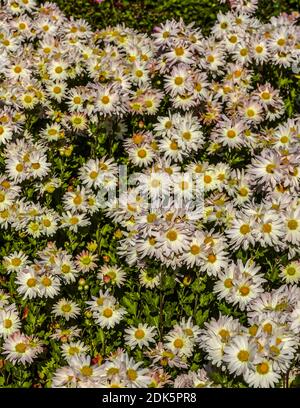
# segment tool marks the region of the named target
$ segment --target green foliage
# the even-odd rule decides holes
[[[206,35],[216,18],[217,13],[228,9],[226,5],[222,5],[216,0],[105,0],[99,4],[92,0],[55,0],[55,2],[66,15],[85,19],[94,27],[100,29],[110,25],[112,26],[123,23],[127,26],[142,31],[150,32],[157,25],[169,19],[183,19],[185,23],[190,23],[195,22]],[[262,0],[257,14],[259,18],[265,21],[272,15],[276,16],[283,12],[287,12],[290,10],[296,10],[299,6],[299,0],[276,0],[274,1]]]

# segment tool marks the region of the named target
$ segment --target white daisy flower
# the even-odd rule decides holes
[[[245,380],[251,387],[258,388],[264,388],[275,387],[276,383],[281,379],[281,375],[273,370],[273,363],[269,360],[265,359],[261,359],[261,361],[255,364],[254,369],[249,371],[245,376]]]
[[[126,273],[119,267],[113,266],[103,265],[97,275],[98,278],[105,284],[111,283],[113,285],[117,285],[115,286],[120,287],[125,283],[126,277]]]
[[[60,282],[58,278],[54,276],[50,275],[45,275],[41,276],[39,281],[40,285],[40,296],[52,298],[56,296],[60,291]]]
[[[296,283],[300,281],[300,262],[298,261],[293,261],[288,264],[288,265],[280,267],[280,272],[279,276],[286,282],[284,283],[292,283],[290,284]]]
[[[81,341],[72,341],[74,342],[66,343],[62,344],[61,348],[63,357],[68,361],[69,361],[71,357],[78,355],[85,355],[88,351],[88,347]]]
[[[71,319],[72,318],[76,318],[80,313],[80,309],[78,305],[74,302],[73,301],[62,298],[53,306],[52,313],[57,317],[64,317],[67,321]]]
[[[140,388],[147,387],[151,383],[151,379],[149,371],[147,368],[140,368],[140,367],[142,363],[141,362],[135,363],[133,359],[129,358],[127,354],[125,354],[124,357],[124,364],[126,368],[126,372],[124,374],[126,385],[126,387],[131,388]]]
[[[116,304],[110,301],[105,301],[102,307],[99,308],[96,315],[96,322],[103,328],[112,328],[122,320],[123,316],[126,312],[124,308],[120,307]]]
[[[19,271],[29,264],[28,257],[23,251],[16,251],[8,255],[3,257],[3,264],[5,268],[8,273],[13,272],[17,272]]]
[[[182,329],[178,329],[176,330],[172,330],[169,334],[165,336],[165,341],[166,347],[174,353],[179,355],[180,356],[184,355],[188,357],[192,355],[194,346],[191,337],[186,334]]]
[[[20,319],[15,305],[13,304],[1,310],[0,311],[0,336],[5,338],[11,335],[20,329],[21,325]]]
[[[237,336],[231,340],[231,341],[224,349],[224,360],[228,365],[229,372],[238,375],[242,375],[246,376],[249,374],[249,370],[253,368],[253,364],[254,358],[257,352],[255,344],[250,342],[248,337],[244,336]]]
[[[36,297],[40,295],[39,277],[37,275],[34,269],[30,267],[25,267],[23,270],[18,272],[15,282],[19,285],[17,289],[18,293],[22,295],[23,295],[24,299],[28,298],[31,299]]]
[[[35,338],[31,336],[27,336],[19,332],[15,332],[10,336],[6,338],[4,343],[2,352],[6,357],[12,364],[21,363],[25,365],[27,363],[32,363],[34,359],[42,350],[40,341]]]
[[[149,346],[149,344],[155,342],[154,338],[156,335],[156,329],[153,327],[149,326],[146,324],[139,323],[137,328],[132,326],[129,328],[125,329],[125,331],[126,335],[124,336],[126,344],[130,346],[133,350],[137,345],[140,349],[144,346]]]

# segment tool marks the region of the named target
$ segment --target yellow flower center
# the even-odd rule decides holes
[[[101,99],[101,100],[103,104],[107,104],[111,101],[110,100],[109,96],[104,95]]]
[[[60,94],[62,92],[62,88],[58,86],[56,86],[53,88],[53,92],[56,94]]]
[[[175,241],[177,239],[178,235],[176,231],[174,230],[169,230],[166,235],[167,239],[171,241]]]
[[[138,375],[136,370],[132,369],[128,369],[126,373],[129,380],[131,381],[135,381],[137,379]]]
[[[223,328],[223,329],[220,330],[219,333],[218,333],[223,341],[228,341],[228,340],[230,336],[230,335],[229,331]]]
[[[233,130],[231,129],[227,131],[227,137],[232,139],[232,138],[236,137],[236,132]]]
[[[81,102],[81,97],[77,96],[76,95],[73,99],[73,102],[76,104],[80,104]]]
[[[11,260],[11,264],[16,267],[20,266],[21,264],[21,259],[19,258],[14,258]]]
[[[200,246],[194,244],[194,245],[191,246],[190,251],[193,255],[198,255],[201,251]]]
[[[242,297],[243,296],[247,296],[249,294],[250,290],[248,286],[241,286],[239,289],[239,291]]]
[[[277,44],[280,46],[284,46],[286,44],[286,40],[284,38],[280,38],[279,40],[278,38]]]
[[[136,333],[134,334],[136,339],[141,339],[145,337],[145,333],[144,330],[140,329],[138,329],[134,332]]]
[[[248,195],[248,189],[244,187],[240,188],[238,192],[240,196],[245,197]]]
[[[270,351],[276,356],[278,356],[280,353],[280,349],[276,346],[272,345],[270,348]]]
[[[267,100],[269,100],[271,96],[269,92],[268,91],[264,91],[261,96],[262,96],[262,99]]]
[[[190,140],[192,136],[191,134],[192,133],[188,131],[183,133],[182,134],[183,139],[188,140]]]
[[[207,185],[208,184],[212,182],[212,177],[209,175],[205,175],[204,177],[204,181]]]
[[[43,222],[43,224],[46,228],[51,226],[51,223],[49,219],[44,219]]]
[[[264,375],[266,375],[269,371],[269,367],[268,363],[261,363],[257,365],[256,370],[259,374]]]
[[[274,173],[274,169],[277,167],[273,164],[268,164],[266,167],[266,172],[270,174],[273,174]]]
[[[31,287],[35,287],[37,283],[36,279],[35,278],[31,278],[27,280],[27,286],[31,288]]]
[[[217,259],[215,255],[213,254],[209,254],[207,258],[208,262],[211,263],[215,263]]]
[[[103,316],[107,318],[110,318],[113,314],[113,310],[111,308],[107,308],[103,310]]]
[[[293,220],[289,220],[287,224],[288,228],[291,230],[296,230],[298,226],[298,221],[294,219]]]
[[[238,356],[237,354],[238,359],[242,362],[246,362],[249,361],[249,352],[246,350],[241,350],[238,352]]]
[[[156,214],[152,213],[151,213],[147,215],[147,221],[148,223],[152,223],[156,221],[157,219],[157,218]]]
[[[73,117],[72,122],[73,120],[73,124],[77,125],[81,125],[79,124],[84,123],[84,121],[83,117],[77,116],[75,117]]]
[[[233,282],[231,278],[227,278],[224,282],[224,286],[229,289],[233,287]]]
[[[80,350],[79,349],[78,347],[74,346],[70,346],[69,351],[68,349],[68,354],[74,356],[72,355],[78,354]]]
[[[15,349],[16,352],[21,353],[25,353],[27,348],[27,345],[26,344],[21,342],[21,343],[16,344]]]
[[[34,170],[38,170],[41,166],[39,163],[32,163],[31,166]]]
[[[179,86],[183,84],[183,82],[184,82],[182,77],[175,77],[175,80],[174,81],[177,86]]]
[[[291,266],[289,267],[287,267],[286,272],[287,275],[292,276],[296,274],[296,268],[295,268]]]
[[[2,219],[7,219],[9,217],[9,213],[8,210],[3,210],[5,211],[0,211],[0,215]]]
[[[255,116],[255,111],[253,109],[249,108],[250,109],[247,109],[246,113],[248,117],[252,117]]]
[[[263,224],[262,229],[263,232],[266,233],[270,233],[272,230],[272,225],[269,223],[265,223],[267,224]]]
[[[240,55],[243,56],[247,56],[248,54],[248,49],[244,48],[240,50]]]
[[[141,70],[136,70],[136,72],[135,73],[138,78],[142,77],[143,75],[143,71]]]
[[[288,143],[289,142],[289,138],[287,136],[283,136],[280,138],[280,142],[284,144]]]
[[[80,195],[76,195],[73,200],[74,204],[79,205],[83,202],[81,201],[83,201],[81,196]]]
[[[250,232],[250,228],[248,224],[243,224],[240,228],[240,233],[244,235],[248,234]]]
[[[4,326],[4,328],[8,329],[12,327],[12,323],[13,324],[11,319],[5,319],[3,324]]]
[[[89,366],[83,366],[80,370],[82,375],[86,377],[88,377],[92,376],[93,372],[93,369]]]
[[[26,95],[24,98],[25,103],[31,104],[29,103],[31,103],[33,99],[30,95]]]
[[[151,108],[153,106],[153,102],[150,100],[146,100],[145,105],[147,108]]]
[[[272,333],[273,328],[271,323],[266,323],[265,325],[264,323],[263,329],[267,334],[271,335]]]
[[[1,183],[1,186],[5,188],[5,189],[9,189],[11,185],[11,183],[9,181],[5,180]],[[1,126],[0,129],[1,131]]]
[[[70,304],[64,304],[63,306],[62,304],[61,310],[66,313],[69,313],[71,310],[72,309]]]
[[[46,287],[48,287],[52,285],[52,282],[50,278],[48,277],[43,277],[42,281],[40,282]]]
[[[95,171],[91,171],[89,175],[92,180],[95,180],[97,178],[98,174],[99,173]]]
[[[72,225],[76,225],[79,221],[78,217],[74,216],[70,218],[70,224]]]
[[[31,222],[30,225],[31,230],[34,231],[38,231],[39,229],[39,224],[37,223]]]
[[[178,349],[181,349],[183,347],[184,343],[182,339],[176,339],[173,344],[174,344],[174,347]]]
[[[180,56],[184,55],[184,48],[182,47],[175,47],[174,51],[175,51],[176,56]]]
[[[254,325],[252,325],[249,329],[249,333],[251,336],[255,336],[257,332],[258,328],[258,326]]]
[[[170,149],[173,150],[178,150],[178,145],[176,141],[172,141],[170,144]]]
[[[151,183],[151,187],[156,188],[160,186],[161,184],[162,183],[158,180],[152,180]]]
[[[193,336],[194,334],[192,329],[191,328],[188,328],[184,329],[185,334],[188,336]]]
[[[202,90],[202,85],[200,83],[196,83],[195,85],[195,89],[198,93],[199,92]]]
[[[16,170],[19,172],[22,172],[24,168],[22,164],[20,163],[19,162],[16,166]]]
[[[19,66],[15,66],[14,68],[14,72],[18,74],[22,72],[22,68]]]
[[[156,239],[152,237],[148,239],[148,241],[151,246],[154,246],[156,243]]]
[[[90,256],[86,255],[87,256],[83,256],[81,259],[81,263],[85,265],[87,265],[91,264],[92,260]]]
[[[144,158],[147,156],[147,151],[144,149],[139,149],[137,153],[138,157],[143,159]]]
[[[142,143],[144,140],[144,138],[143,134],[137,134],[139,133],[135,134],[132,136],[132,140],[134,144],[138,145]]]
[[[113,376],[119,373],[119,369],[115,367],[112,367],[108,369],[107,372],[107,376]]]
[[[69,265],[64,264],[63,266],[62,264],[61,270],[64,274],[69,273],[71,269]]]

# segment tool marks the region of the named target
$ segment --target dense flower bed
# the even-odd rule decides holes
[[[300,233],[300,170],[299,157],[300,117],[293,112],[294,93],[287,86],[299,73],[300,32],[296,13],[272,18],[265,24],[253,16],[257,5],[255,1],[231,0],[231,11],[219,14],[210,35],[205,37],[195,25],[173,20],[156,27],[152,35],[143,34],[121,25],[94,32],[84,20],[69,19],[51,2],[38,8],[33,0],[8,0],[0,10],[0,141],[1,151],[0,200],[1,256],[0,328],[3,375],[0,379],[0,386],[105,387],[289,386],[297,376],[300,323],[300,268],[299,255]]]

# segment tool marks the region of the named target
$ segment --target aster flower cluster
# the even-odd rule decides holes
[[[216,320],[206,323],[201,335],[201,342],[203,347],[212,363],[220,367],[224,370],[227,368],[231,374],[243,376],[245,381],[251,386],[258,387],[271,387],[280,379],[280,375],[288,370],[296,354],[299,343],[299,302],[300,290],[298,286],[283,285],[278,289],[263,293],[256,297],[247,307],[248,327],[241,325],[239,321],[231,317],[221,316]]]
[[[27,306],[35,308],[39,302],[51,315],[47,339],[60,357],[49,362],[50,384],[54,387],[205,387],[218,386],[210,375],[214,370],[225,372],[252,387],[273,387],[295,366],[299,346],[300,320],[300,259],[300,183],[299,150],[300,116],[287,117],[284,95],[271,73],[289,76],[300,62],[300,32],[296,16],[280,15],[263,24],[254,15],[258,1],[231,0],[231,11],[219,14],[209,36],[205,38],[195,25],[171,20],[156,27],[151,35],[141,34],[122,25],[95,31],[84,21],[66,17],[55,4],[47,2],[39,8],[34,0],[5,0],[0,9],[0,228],[5,240],[11,242],[10,234],[23,240],[24,247],[10,245],[1,252],[5,291],[0,291],[0,352],[9,364],[31,364],[47,350],[41,338],[26,331]],[[164,329],[164,285],[167,277],[180,286],[183,273],[200,285],[205,278],[218,304],[234,312],[240,319],[221,315],[215,320],[213,310],[204,315],[197,292],[194,308],[185,309],[181,318],[173,315]],[[137,282],[140,292],[153,294],[158,312],[149,309],[149,305],[133,304],[125,297],[129,287]],[[118,243],[117,254],[101,257],[104,231],[100,228],[105,216],[104,228],[113,226]],[[132,182],[128,190],[114,194],[123,181],[117,164],[128,164],[124,179]],[[113,332],[117,343],[106,353],[106,341]],[[78,241],[87,230],[95,240],[86,244]],[[90,331],[95,338],[89,345],[83,334]],[[206,353],[200,364],[199,350]],[[117,160],[114,154],[118,148],[122,152]]]

